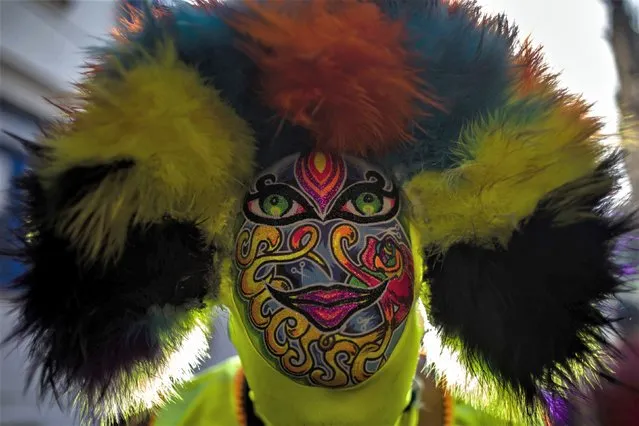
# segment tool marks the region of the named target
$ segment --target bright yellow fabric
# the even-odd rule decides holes
[[[39,169],[39,175],[45,188],[55,184],[55,179],[69,168],[113,163],[118,160],[129,159],[136,162],[132,169],[110,175],[97,187],[64,213],[58,224],[58,230],[66,234],[91,258],[117,257],[125,241],[129,223],[153,223],[162,219],[165,214],[199,223],[210,239],[221,235],[217,242],[231,242],[234,238],[229,234],[246,182],[252,177],[254,143],[251,128],[224,103],[215,89],[203,81],[196,70],[181,62],[170,42],[154,57],[143,57],[139,63],[129,69],[122,69],[117,76],[99,74],[81,85],[85,102],[84,109],[73,113],[71,122],[54,130],[42,143],[52,149],[52,159]]]
[[[235,386],[235,378],[240,367],[239,358],[234,357],[202,373],[192,381],[182,386],[178,392],[179,398],[165,406],[156,416],[153,426],[239,426],[237,419],[238,404]]]
[[[237,413],[239,408],[237,396],[240,395],[236,387],[236,378],[241,365],[239,357],[232,357],[224,362],[202,373],[192,381],[182,386],[179,390],[179,397],[167,405],[158,413],[152,426],[241,426],[238,421]],[[497,419],[460,402],[456,402],[453,412],[454,419],[451,426],[525,426]],[[420,412],[429,409],[418,404],[414,405],[412,409],[402,415],[399,421],[392,424],[395,426],[416,426],[419,421]],[[352,408],[354,412],[372,410],[372,403]],[[368,426],[390,426],[380,422],[368,423]],[[291,395],[289,399],[291,406],[300,400]],[[308,425],[309,423],[302,421],[295,425]],[[381,398],[388,397],[386,393],[380,392]],[[276,388],[272,388],[270,392],[279,393]],[[314,401],[318,406],[322,405],[321,401]],[[268,426],[280,426],[278,423]],[[440,426],[438,423],[431,426]],[[350,423],[338,423],[345,425]]]
[[[238,357],[234,357],[200,374],[197,378],[181,387],[179,391],[179,397],[164,407],[156,416],[152,426],[241,426],[238,421],[237,413],[241,402],[237,399],[236,376],[241,365]],[[390,424],[375,422],[366,425],[391,426],[416,426],[419,418],[419,404],[416,404],[412,409],[402,415],[399,421]],[[362,411],[369,410],[371,406],[366,405],[357,407],[353,407],[353,411]],[[289,399],[291,406],[300,400],[291,394]],[[298,426],[311,424],[303,421],[294,424]],[[267,423],[268,426],[282,426],[285,424]],[[277,388],[272,388],[271,392],[278,393]],[[318,405],[322,405],[321,401],[316,401]],[[338,424],[348,425],[348,422]]]
[[[356,387],[345,389],[336,389],[305,386],[294,382],[273,368],[254,348],[236,314],[231,315],[230,325],[232,339],[239,352],[247,379],[255,396],[254,401],[255,410],[268,426],[297,426],[302,424],[308,426],[333,424],[366,426],[378,424],[386,426],[405,425],[397,420],[409,402],[411,385],[417,366],[421,330],[418,324],[416,312],[414,308],[407,320],[407,326],[400,341],[385,366],[365,382]]]

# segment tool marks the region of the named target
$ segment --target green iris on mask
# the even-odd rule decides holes
[[[280,195],[276,194],[271,194],[264,198],[261,204],[261,208],[264,213],[270,217],[279,218],[286,214],[290,208],[291,204],[288,199]]]
[[[373,193],[368,192],[364,192],[358,196],[355,200],[355,207],[358,211],[360,213],[365,216],[370,216],[374,215],[378,213],[382,210],[382,201],[379,196]]]

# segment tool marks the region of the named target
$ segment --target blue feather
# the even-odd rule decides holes
[[[512,83],[509,60],[516,30],[508,28],[504,19],[497,18],[491,26],[476,24],[474,19],[479,11],[471,4],[463,4],[455,11],[449,11],[448,6],[440,0],[413,1],[381,0],[381,7],[394,18],[405,20],[409,35],[408,50],[417,54],[418,59],[414,65],[422,71],[421,75],[431,91],[443,102],[445,110],[429,108],[430,115],[418,121],[415,125],[413,132],[415,143],[405,145],[399,150],[383,158],[382,162],[401,181],[406,181],[419,172],[426,170],[441,170],[456,166],[455,150],[460,133],[464,127],[478,117],[485,115],[505,104]]]

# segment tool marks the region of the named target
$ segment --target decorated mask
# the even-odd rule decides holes
[[[236,250],[237,284],[233,293],[253,344],[266,360],[286,375],[301,383],[327,387],[348,387],[363,382],[381,368],[392,352],[403,330],[414,299],[413,261],[404,211],[398,189],[392,180],[379,169],[359,159],[314,152],[304,155],[298,154],[285,158],[259,176],[252,185],[243,205],[244,218],[237,237]]]

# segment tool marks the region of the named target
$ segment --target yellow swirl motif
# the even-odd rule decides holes
[[[366,369],[366,363],[370,360],[385,363],[384,353],[390,342],[393,331],[388,321],[367,334],[360,336],[348,336],[337,332],[329,335],[319,330],[303,315],[291,309],[280,306],[274,308],[274,300],[269,291],[268,286],[281,290],[292,290],[288,278],[275,275],[275,265],[305,258],[312,260],[321,266],[325,266],[321,257],[314,251],[320,239],[319,228],[305,223],[294,229],[290,234],[288,250],[282,250],[283,242],[282,232],[276,226],[258,225],[251,229],[243,229],[237,238],[236,251],[236,263],[240,271],[237,293],[243,301],[248,318],[262,339],[264,346],[285,373],[311,384],[329,387],[343,387],[361,383],[373,374]],[[351,229],[342,228],[339,233],[333,236],[333,243],[337,253],[343,255],[342,244],[352,245],[356,237]],[[311,353],[313,346],[321,351],[321,359],[318,363]],[[278,331],[284,334],[285,338],[278,337]],[[264,272],[270,265],[272,270]]]

